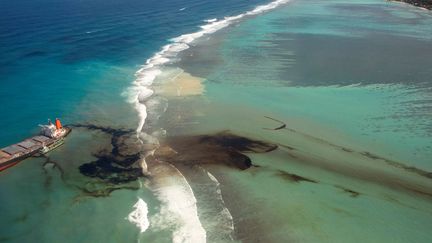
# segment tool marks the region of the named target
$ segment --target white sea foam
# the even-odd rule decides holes
[[[141,103],[143,103],[149,99],[147,98],[150,98],[154,92],[154,91],[150,89],[147,87],[141,87],[139,91],[138,97],[138,101]]]
[[[211,173],[207,171],[207,174],[212,181],[216,184],[217,189],[217,193],[219,197],[219,199],[222,203],[224,205],[222,210],[220,213],[224,218],[228,220],[229,224],[229,226],[228,226],[232,234],[234,231],[234,225],[233,218],[229,210],[225,207],[225,203],[223,199],[220,187],[220,183],[219,182]]]
[[[277,0],[266,5],[261,5],[252,10],[242,14],[234,16],[226,17],[220,20],[215,19],[207,20],[207,24],[203,25],[199,31],[192,33],[182,35],[175,38],[171,39],[171,43],[165,46],[152,57],[147,60],[145,65],[136,72],[136,78],[132,84],[132,86],[123,93],[127,98],[128,102],[133,103],[136,110],[138,112],[139,122],[137,129],[137,134],[144,144],[148,142],[156,144],[158,143],[152,140],[156,139],[143,131],[146,120],[148,116],[147,111],[147,107],[152,101],[153,90],[151,89],[151,85],[163,72],[166,65],[171,64],[177,61],[175,58],[179,53],[189,48],[189,44],[202,37],[211,34],[224,28],[247,16],[256,15],[268,11],[288,2],[290,0]],[[178,214],[181,223],[173,236],[173,242],[205,242],[205,231],[202,227],[197,215],[196,200],[190,187],[186,187],[187,181],[181,176],[177,176],[174,184],[172,180],[172,186],[160,191],[161,200],[170,210],[168,211]],[[144,207],[145,202],[142,200],[137,203],[139,207]],[[180,12],[187,8],[181,8]],[[140,225],[145,226],[145,224]]]
[[[140,165],[142,169],[143,174],[146,175],[148,174],[148,168],[145,158],[142,158]]]
[[[137,103],[141,102],[140,98],[144,97],[148,98],[149,89],[140,89],[137,87],[142,86],[147,87],[151,85],[158,75],[162,73],[161,69],[162,69],[164,65],[174,61],[172,57],[189,48],[189,44],[194,41],[205,35],[211,34],[228,26],[246,16],[250,16],[259,14],[268,11],[288,2],[290,0],[277,0],[266,5],[261,5],[250,11],[239,15],[227,17],[221,20],[213,19],[208,20],[206,25],[201,26],[201,30],[196,32],[182,35],[171,39],[172,43],[164,46],[163,48],[152,57],[147,60],[145,65],[136,73],[136,79],[133,83],[133,87],[126,93],[129,97],[128,100]],[[140,120],[137,132],[142,130],[147,114],[141,114],[146,112],[146,109],[139,105],[135,105],[136,108],[139,114]],[[141,92],[146,93],[141,96]],[[180,9],[184,10],[185,8]]]
[[[148,213],[148,209],[147,205],[143,199],[139,198],[138,199],[138,200],[133,207],[135,209],[128,215],[127,220],[130,222],[134,224],[139,228],[141,233],[145,232],[148,228],[150,224],[148,219],[147,217]]]
[[[214,18],[210,19],[204,20],[204,22],[211,23],[217,21],[217,18]]]
[[[138,102],[140,101],[138,99],[136,104],[135,102],[135,109],[138,111],[139,117],[140,118],[138,126],[136,130],[139,133],[137,134],[141,133],[143,127],[146,119],[147,117],[147,109],[145,105]]]
[[[144,70],[146,69],[140,69],[136,74],[136,79],[135,81],[137,85],[144,86],[148,86],[152,84],[156,77],[160,74],[161,74],[161,70],[157,69],[150,69]]]
[[[167,163],[161,163],[149,169],[152,175],[152,189],[162,203],[161,214],[158,218],[153,220],[156,226],[162,227],[173,225],[177,226],[174,231],[172,240],[174,243],[181,242],[206,242],[206,232],[202,226],[197,213],[197,201],[191,188],[184,176],[173,166]]]

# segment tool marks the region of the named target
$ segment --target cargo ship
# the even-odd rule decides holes
[[[18,143],[0,149],[0,172],[15,165],[21,161],[31,156],[44,154],[60,146],[64,143],[64,138],[71,132],[71,128],[67,127],[63,127],[60,120],[57,117],[54,125],[49,119],[47,125],[39,125],[41,128],[40,134],[24,140]]]

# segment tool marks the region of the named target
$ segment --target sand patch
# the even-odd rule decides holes
[[[172,78],[167,80],[160,85],[155,88],[155,93],[165,96],[172,97],[193,96],[198,95],[202,95],[204,92],[204,85],[202,84],[203,78],[193,76],[186,72],[182,71],[176,75]]]

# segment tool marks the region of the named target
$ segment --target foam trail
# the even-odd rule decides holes
[[[141,233],[145,232],[148,228],[150,224],[148,218],[147,219],[148,209],[147,205],[142,198],[138,198],[138,200],[133,207],[135,209],[128,215],[127,220],[130,222],[134,224],[139,228]]]
[[[220,189],[220,184],[218,180],[209,172],[207,170],[207,175],[209,176],[210,180],[211,180],[215,183],[217,188],[217,192],[219,196],[219,198],[222,202],[224,205],[225,203],[224,199],[223,201],[222,193]],[[226,215],[229,218],[230,222],[230,228],[233,232],[234,230],[234,223],[233,218],[228,208],[224,207],[223,211],[222,209],[222,214]]]
[[[172,224],[177,226],[173,233],[172,241],[175,243],[186,242],[206,242],[206,232],[202,226],[197,213],[197,202],[193,192],[190,186],[180,171],[170,164],[161,162],[151,167],[150,171],[152,175],[151,189],[154,191],[158,198],[162,203],[161,214],[162,220],[157,224],[161,227]]]
[[[206,232],[206,238],[208,242],[234,242],[234,226],[233,217],[226,206],[222,196],[220,184],[214,176],[204,168],[200,166],[195,166],[192,168],[188,166],[176,165],[176,167],[187,179],[194,193],[197,200],[197,207],[200,220],[201,223]]]
[[[220,184],[218,180],[209,172],[207,170],[207,174],[211,180],[215,183],[217,188],[217,192],[219,196],[219,198],[223,205],[225,205],[220,188]],[[223,210],[221,212],[222,215],[229,219],[230,224],[229,229],[230,227],[231,232],[234,232],[234,227],[233,218],[229,210],[224,206]]]
[[[204,22],[211,23],[217,21],[217,18],[212,18],[214,19],[210,19],[204,20]]]
[[[140,164],[140,165],[142,169],[143,174],[148,174],[148,168],[145,158],[143,158]]]
[[[220,238],[221,236],[228,237],[222,241],[234,241],[233,235],[234,233],[234,221],[232,216],[229,210],[225,205],[222,195],[219,182],[214,175],[213,175],[208,171],[201,167],[200,167],[207,175],[214,184],[214,188],[216,189],[217,199],[212,201],[214,203],[218,202],[219,205],[217,207],[220,211],[218,212],[216,217],[213,217],[213,223],[214,225],[212,231],[218,232]]]

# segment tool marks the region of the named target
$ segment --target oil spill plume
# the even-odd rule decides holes
[[[244,153],[265,153],[270,152],[278,148],[277,145],[240,136],[233,134],[228,131],[224,131],[211,135],[182,136],[167,138],[161,147],[156,150],[154,154],[154,159],[169,162],[173,164],[192,165],[201,164],[199,165],[214,164],[222,165],[242,170],[248,169],[253,166],[250,158]]]
[[[112,148],[111,151],[105,150],[100,151],[94,154],[97,160],[81,165],[79,168],[80,173],[86,176],[100,179],[113,184],[120,184],[135,181],[140,177],[144,176],[141,168],[136,164],[141,158],[142,147],[140,142],[132,130],[117,129],[89,124],[75,124],[74,127],[85,128],[91,130],[97,130],[105,133],[111,135],[111,144]]]
[[[318,183],[318,181],[311,179],[295,174],[280,170],[277,170],[279,171],[275,174],[279,177],[285,180],[292,182],[298,183],[303,181],[313,183]]]

